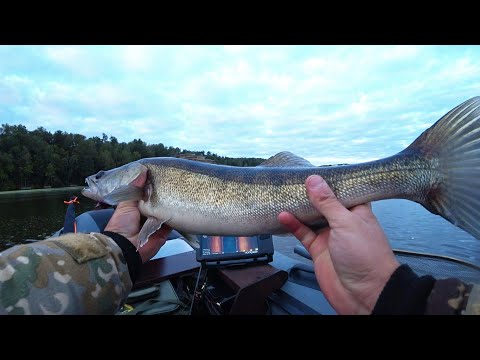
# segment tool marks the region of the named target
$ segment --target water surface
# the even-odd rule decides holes
[[[64,200],[69,200],[70,196],[78,196],[80,203],[76,205],[76,212],[78,216],[82,212],[90,210],[95,206],[95,202],[90,199],[83,197],[80,192],[83,187],[76,187],[74,188],[47,189],[28,191],[0,192],[0,251],[14,244],[20,243],[23,239],[44,239],[62,227],[64,222],[65,213],[68,205],[63,203]]]
[[[393,199],[395,200],[385,200],[372,203],[372,208],[389,239],[392,247],[400,249],[433,253],[455,257],[475,263],[480,266],[480,241],[441,217],[437,215],[433,215],[420,205],[410,201]]]

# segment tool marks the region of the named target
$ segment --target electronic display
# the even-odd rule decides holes
[[[238,253],[253,254],[258,253],[259,250],[257,237],[246,237],[224,236],[206,236],[202,238],[202,255],[205,256],[216,254],[233,254]]]
[[[221,264],[227,262],[248,262],[249,260],[260,261],[271,261],[273,254],[273,244],[271,235],[243,236],[221,236],[199,235],[200,248],[197,251],[197,260],[201,262]]]

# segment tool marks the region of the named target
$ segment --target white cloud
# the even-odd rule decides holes
[[[226,46],[91,46],[51,46],[39,48],[43,58],[30,57],[32,68],[9,61],[7,70],[0,78],[0,102],[17,122],[27,122],[33,127],[48,124],[50,128],[99,136],[104,132],[126,142],[139,137],[150,143],[160,142],[177,147],[217,152],[227,156],[270,156],[280,151],[289,150],[319,165],[327,163],[352,163],[390,155],[400,150],[448,110],[470,96],[477,95],[480,84],[480,68],[474,60],[479,56],[479,48],[398,46]],[[9,57],[3,49],[2,57],[15,58],[15,47]]]
[[[138,45],[129,45],[121,48],[121,53],[123,64],[126,70],[129,71],[147,70],[152,66],[153,62],[153,52],[154,48],[150,46]]]
[[[77,64],[78,60],[82,57],[83,51],[80,47],[70,46],[52,46],[46,48],[46,53],[48,58],[54,62],[62,64],[66,66],[71,66]]]
[[[329,64],[329,63],[326,59],[322,58],[311,58],[306,60],[305,60],[302,65],[305,72],[308,73],[323,71],[328,68]]]
[[[106,83],[100,83],[86,88],[85,92],[78,94],[78,101],[82,102],[86,106],[93,109],[98,108],[108,108],[118,106],[130,100],[131,98],[129,94],[121,87]]]
[[[95,60],[94,56],[89,56],[89,52],[85,48],[78,46],[48,46],[44,49],[46,56],[46,58],[52,62],[65,68],[73,72],[77,75],[91,77],[97,75],[97,69],[94,64]]]
[[[92,117],[86,117],[81,120],[81,121],[87,125],[95,125],[100,123],[100,120],[96,118]]]
[[[355,102],[351,104],[351,108],[352,112],[356,115],[362,116],[366,115],[371,108],[371,105],[368,104],[367,99],[367,95],[363,94],[358,101]]]
[[[234,53],[236,54],[245,52],[250,47],[247,45],[225,45],[224,48],[225,51],[230,53]]]
[[[387,49],[387,50],[384,54],[383,58],[386,60],[403,60],[416,57],[419,53],[423,47],[408,45],[397,45]]]
[[[480,74],[480,66],[476,63],[472,62],[471,57],[465,57],[456,60],[451,64],[446,64],[445,68],[438,75],[437,77],[439,80],[450,81],[448,80],[457,81],[474,77],[478,77]]]
[[[355,139],[351,140],[352,144],[364,144],[369,142],[369,139],[365,138],[357,138],[359,139]]]
[[[25,100],[26,91],[33,85],[31,80],[26,77],[15,75],[6,75],[0,79],[0,104],[3,106],[9,106],[13,107],[17,106],[22,105]]]
[[[247,61],[241,60],[230,66],[226,66],[219,69],[215,71],[209,72],[207,81],[212,81],[218,85],[223,87],[233,87],[245,83],[252,81],[254,75],[251,67]]]

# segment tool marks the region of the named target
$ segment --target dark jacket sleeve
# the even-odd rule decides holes
[[[480,314],[480,304],[479,285],[466,284],[458,279],[453,278],[436,280],[431,276],[424,276],[420,277],[414,273],[410,267],[404,264],[399,267],[392,275],[382,291],[372,312],[373,315],[422,315],[420,314],[438,315]]]
[[[140,271],[142,265],[142,261],[140,256],[135,246],[127,239],[123,236],[117,233],[108,231],[105,231],[101,233],[108,236],[111,239],[119,246],[122,251],[125,260],[127,264],[131,280],[134,285],[138,275]]]

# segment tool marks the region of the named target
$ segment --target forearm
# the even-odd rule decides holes
[[[430,276],[425,276],[419,277],[406,265],[401,265],[392,275],[381,293],[372,313],[375,315],[392,314],[397,315],[421,315],[419,314],[440,315],[473,314],[475,313],[480,314],[480,293],[478,285],[466,284],[456,278],[436,280]]]
[[[16,246],[3,252],[0,257],[0,313],[19,314],[114,314],[122,305],[130,291],[141,263],[138,253],[131,251],[133,246],[123,237],[125,241],[116,239],[119,244],[106,235],[93,233],[89,234],[69,234],[27,245]]]

